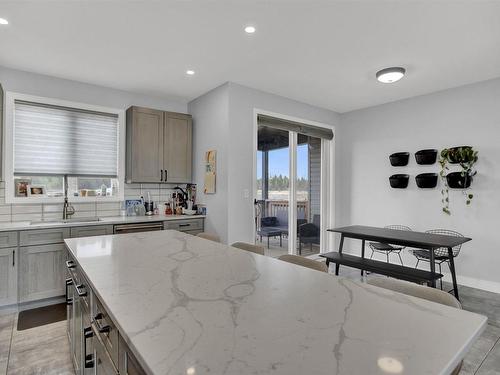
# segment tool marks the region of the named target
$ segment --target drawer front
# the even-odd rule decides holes
[[[118,347],[119,335],[118,331],[100,302],[94,294],[95,311],[93,318],[94,323],[96,327],[99,332],[99,336],[111,359],[116,367],[118,368]]]
[[[203,219],[188,219],[186,220],[179,220],[165,221],[164,224],[164,229],[171,229],[180,231],[203,230]]]
[[[20,234],[20,246],[40,245],[47,244],[62,243],[64,239],[70,237],[70,228],[55,228],[53,229],[34,230],[22,231]]]
[[[75,227],[71,228],[71,238],[80,237],[87,237],[113,234],[113,225],[99,225],[95,226]]]
[[[0,248],[15,247],[18,245],[18,236],[17,232],[0,232]]]

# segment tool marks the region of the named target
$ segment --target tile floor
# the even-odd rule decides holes
[[[66,333],[66,321],[59,322],[22,331],[17,331],[17,314],[12,313],[8,314],[0,312],[0,375],[74,375],[72,364],[70,360],[69,345]],[[479,339],[475,343],[465,359],[460,375],[500,375],[500,295],[472,288],[461,286],[460,290],[461,298],[464,309],[486,315],[489,319],[488,327]],[[341,276],[348,277],[354,279],[360,279],[359,270],[341,266]],[[367,277],[379,277],[374,274]],[[445,284],[446,289],[451,287]]]
[[[22,331],[17,330],[17,313],[4,314],[0,313],[0,375],[74,375],[73,367],[70,358],[69,343],[66,331],[66,321],[58,322]]]

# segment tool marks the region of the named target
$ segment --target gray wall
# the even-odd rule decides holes
[[[125,109],[132,105],[142,106],[164,110],[186,113],[187,109],[187,101],[175,98],[165,98],[151,97],[128,92],[69,80],[12,69],[0,66],[0,81],[5,91],[10,91],[33,95],[48,97],[96,105]]]
[[[340,125],[337,130],[337,173],[336,177],[337,193],[337,225],[360,224],[381,226],[391,224],[405,224],[416,230],[425,230],[433,228],[447,228],[456,230],[473,239],[470,243],[464,245],[457,261],[457,272],[461,283],[500,292],[500,273],[497,268],[500,263],[499,241],[498,237],[500,204],[500,174],[498,166],[500,162],[500,79],[498,79],[352,112],[341,115]],[[466,207],[462,191],[450,191],[452,216],[448,216],[442,212],[440,188],[428,190],[417,189],[414,179],[415,175],[426,172],[439,172],[439,166],[417,166],[414,157],[414,152],[427,148],[441,149],[458,145],[473,145],[479,152],[478,173],[472,186],[475,197],[470,207]],[[402,190],[389,188],[388,176],[395,173],[408,173],[411,177],[409,188]],[[409,167],[390,167],[388,155],[398,151],[410,151],[411,155]],[[404,260],[409,265],[414,265],[416,260],[407,254]]]
[[[197,201],[206,205],[208,217],[205,222],[205,231],[218,234],[223,242],[227,242],[228,236],[228,173],[227,168],[229,136],[228,109],[228,84],[224,84],[189,103],[188,108],[189,112],[193,117],[193,179],[197,186]],[[216,161],[216,194],[204,194],[203,190],[204,186],[205,165],[204,160],[207,150],[217,150]]]
[[[11,69],[0,66],[0,83],[5,91],[10,91],[33,95],[117,108],[125,109],[132,105],[136,105],[165,110],[187,113],[187,102],[176,99],[150,97],[99,86]],[[62,210],[62,204],[5,204],[5,194],[4,183],[0,181],[0,222],[51,219],[60,218]],[[103,216],[116,216],[120,214],[121,202],[99,202],[97,203],[81,203],[75,204],[77,217]],[[172,185],[146,184],[125,184],[125,199],[136,198],[147,191],[151,192],[152,199],[158,202],[164,202],[171,192]]]

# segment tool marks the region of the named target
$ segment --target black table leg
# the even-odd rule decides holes
[[[362,242],[361,253],[361,258],[364,259],[365,255],[365,241],[363,238]],[[362,270],[361,268],[361,276],[363,276],[364,272],[363,268]]]
[[[267,246],[269,250],[270,247],[270,237],[268,234],[267,239]]]
[[[338,251],[341,255],[343,248],[344,238],[344,234],[342,234],[339,246],[339,251]],[[340,266],[337,262],[335,268],[335,275],[339,276],[339,270]]]
[[[326,260],[327,272],[329,270],[329,266],[330,262],[328,258],[326,258]]]
[[[429,252],[430,257],[429,262],[430,260],[430,269],[432,276],[431,284],[430,286],[434,288],[436,287],[435,272],[435,258],[434,249],[430,249],[430,254]]]
[[[452,277],[454,294],[457,299],[459,301],[458,285],[457,286],[456,273],[454,263],[453,250],[452,248],[448,248],[449,262],[450,269]]]
[[[280,233],[280,247],[282,247],[282,233]]]

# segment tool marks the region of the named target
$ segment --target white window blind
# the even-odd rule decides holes
[[[15,100],[14,127],[14,175],[55,175],[116,177],[118,173],[118,115],[94,112],[78,109],[55,106]]]

